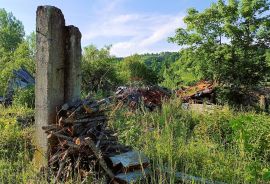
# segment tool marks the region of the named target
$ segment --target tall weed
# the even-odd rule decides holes
[[[178,171],[197,176],[214,181],[221,181],[229,183],[264,183],[268,181],[269,177],[269,155],[270,147],[269,136],[270,117],[265,114],[257,114],[253,112],[238,112],[233,110],[226,106],[222,107],[215,106],[213,110],[209,111],[199,112],[195,110],[183,110],[181,101],[177,99],[173,99],[168,102],[164,102],[162,110],[157,110],[153,112],[141,111],[131,112],[127,109],[120,109],[111,114],[112,118],[110,122],[111,126],[116,129],[122,142],[142,151],[152,160],[152,165],[155,172],[151,179],[153,183],[173,183],[176,181],[175,174]],[[159,171],[170,170],[167,175]]]

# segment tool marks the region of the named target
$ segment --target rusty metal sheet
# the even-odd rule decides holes
[[[183,102],[187,102],[188,103],[196,101],[196,103],[202,103],[204,99],[206,99],[208,98],[210,102],[212,102],[211,95],[213,95],[214,91],[214,86],[213,82],[209,81],[205,81],[203,80],[196,83],[196,84],[187,88],[181,88],[180,90],[176,90],[176,94],[181,98]]]
[[[134,166],[141,165],[147,163],[149,163],[149,159],[143,154],[137,151],[132,151],[128,152],[111,157],[110,158],[113,164],[113,166],[115,166],[121,163],[123,166],[124,167],[126,168]]]
[[[126,183],[135,183],[140,181],[144,179],[144,178],[151,173],[150,169],[145,169],[142,171],[136,171],[125,173],[121,173],[115,176],[115,178],[121,181],[124,181]]]

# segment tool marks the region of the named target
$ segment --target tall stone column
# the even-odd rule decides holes
[[[65,102],[73,102],[79,99],[80,99],[81,87],[81,55],[82,51],[81,46],[81,34],[78,28],[74,26],[67,26],[66,29],[66,50],[65,59],[66,57],[65,64]]]
[[[47,164],[47,157],[50,150],[54,143],[48,141],[46,135],[42,129],[42,126],[47,126],[56,123],[56,107],[62,105],[64,102],[64,78],[65,56],[65,22],[64,17],[60,9],[50,6],[39,6],[36,13],[36,41],[37,45],[36,62],[36,74],[35,97],[35,124],[36,128],[35,137],[35,142],[37,149],[34,160],[39,167]]]

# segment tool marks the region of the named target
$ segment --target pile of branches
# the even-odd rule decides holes
[[[206,99],[206,102],[213,103],[214,101],[214,87],[213,82],[203,80],[198,82],[194,85],[189,87],[176,90],[176,95],[180,97],[184,103],[203,103]]]
[[[143,106],[150,110],[151,111],[155,109],[156,108],[161,108],[162,102],[167,99],[171,97],[171,91],[165,88],[164,88],[157,86],[151,86],[138,88],[134,87],[127,87],[121,86],[123,87],[118,87],[118,88],[115,94],[118,101],[118,102],[122,102],[124,104],[128,105],[130,109],[134,110],[139,108]]]
[[[135,109],[139,108],[143,105],[151,110],[161,106],[164,99],[168,99],[172,93],[169,90],[156,86],[141,88],[135,88],[119,87],[115,95],[98,101],[89,99],[76,101],[78,102],[64,104],[58,112],[56,117],[57,123],[42,128],[48,135],[47,137],[50,145],[49,156],[49,169],[55,177],[55,182],[63,182],[68,181],[73,178],[80,178],[84,181],[90,175],[95,178],[105,178],[110,183],[117,181],[117,183],[131,183],[135,181],[139,181],[146,176],[145,173],[150,172],[148,168],[149,160],[139,152],[133,151],[130,147],[119,144],[116,133],[107,126],[107,117],[104,113],[116,104],[111,102],[120,102],[128,105],[131,109]]]
[[[57,114],[57,118],[58,124],[49,125],[43,128],[48,135],[48,139],[51,146],[49,158],[49,167],[55,176],[56,182],[63,181],[67,181],[71,178],[77,177],[86,178],[90,174],[94,174],[97,178],[101,176],[106,176],[109,180],[113,180],[117,172],[120,172],[116,168],[112,168],[112,163],[108,158],[115,155],[127,152],[131,150],[129,147],[119,144],[115,133],[107,127],[107,119],[104,113],[109,104],[108,99],[104,99],[99,101],[85,100],[70,104],[64,104]]]

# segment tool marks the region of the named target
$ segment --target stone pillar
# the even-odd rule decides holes
[[[50,6],[39,6],[36,13],[36,41],[37,45],[36,62],[36,73],[35,96],[35,123],[36,129],[35,142],[37,149],[34,160],[39,167],[47,164],[47,156],[53,143],[48,142],[47,137],[41,127],[56,123],[56,107],[62,105],[64,102],[64,77],[65,47],[64,39],[65,35],[65,22],[64,17],[60,9]]]
[[[80,99],[81,85],[81,55],[82,51],[81,46],[81,34],[78,28],[74,26],[67,26],[66,29],[66,53],[65,58],[66,56],[65,65],[65,102],[73,102]]]

